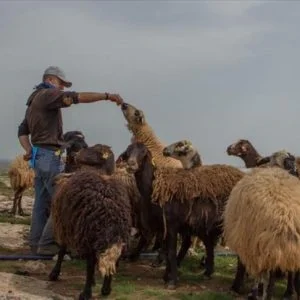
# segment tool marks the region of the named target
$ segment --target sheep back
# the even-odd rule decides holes
[[[299,258],[300,248],[300,183],[298,178],[290,175],[284,170],[277,167],[273,168],[258,168],[245,175],[237,184],[232,191],[225,207],[224,214],[224,236],[227,246],[237,253],[248,272],[252,275],[256,276],[267,270],[273,270],[278,267],[283,271],[295,271],[300,269],[300,262]]]
[[[233,187],[245,174],[237,168],[227,165],[216,164],[210,165],[200,166],[196,168],[187,170],[183,169],[165,168],[156,168],[154,175],[152,201],[160,203],[162,205],[173,198],[185,200],[191,200],[196,198],[211,199],[223,199],[228,197]]]
[[[131,212],[130,201],[125,186],[119,181],[114,179],[109,176],[101,176],[97,171],[87,170],[75,172],[68,180],[64,180],[57,186],[52,203],[52,212],[54,235],[57,242],[62,245],[66,245],[68,248],[76,250],[80,256],[85,256],[95,252],[103,264],[106,260],[103,256],[114,256],[121,253],[121,245],[128,244],[131,227]],[[106,270],[113,270],[111,266],[107,266]],[[103,271],[99,264],[99,268]]]

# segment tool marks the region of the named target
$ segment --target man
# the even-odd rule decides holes
[[[43,77],[43,81],[35,87],[35,91],[29,96],[24,121],[19,125],[18,134],[19,141],[25,152],[24,159],[30,161],[35,173],[35,199],[33,209],[29,242],[32,253],[37,253],[39,245],[43,245],[43,251],[47,253],[47,249],[51,252],[55,243],[52,235],[51,224],[45,226],[49,213],[51,198],[53,193],[52,182],[54,176],[63,171],[64,166],[61,157],[60,148],[64,144],[61,108],[69,107],[73,104],[84,103],[92,103],[97,101],[108,100],[114,102],[118,105],[123,104],[123,99],[117,94],[101,93],[64,91],[65,86],[68,88],[72,86],[72,82],[68,81],[62,69],[56,66],[49,66],[44,72]]]

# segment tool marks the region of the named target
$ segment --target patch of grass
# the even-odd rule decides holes
[[[20,217],[16,217],[11,214],[8,212],[1,212],[0,215],[0,223],[20,224],[26,225],[30,225],[31,223],[31,217],[29,216]]]
[[[198,293],[180,293],[173,296],[177,298],[177,299],[184,300],[234,300],[234,298],[232,296],[224,294],[225,293],[220,293],[208,291],[204,291],[206,292]]]
[[[125,282],[120,282],[116,285],[114,287],[114,292],[118,295],[128,295],[133,294],[136,290],[136,285],[129,281]]]
[[[156,299],[161,299],[166,296],[166,292],[162,290],[159,289],[155,290],[157,289],[152,289],[148,288],[143,290],[143,294],[146,296],[152,297],[156,297]]]
[[[0,194],[5,196],[12,197],[13,193],[11,188],[6,185],[5,183],[0,180]]]

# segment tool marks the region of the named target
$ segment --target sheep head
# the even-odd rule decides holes
[[[93,146],[81,149],[75,156],[75,162],[82,167],[87,166],[93,167],[93,168],[102,170],[105,174],[110,175],[114,172],[115,168],[114,154],[110,146],[102,144],[96,144]]]
[[[182,140],[171,144],[167,146],[163,149],[163,155],[167,157],[171,157],[180,161],[185,169],[188,169],[192,167],[202,165],[201,159],[199,154],[197,150],[194,147],[192,143],[188,140]]]
[[[62,147],[68,150],[66,151],[69,152],[77,152],[81,149],[83,148],[87,148],[88,146],[85,140],[85,137],[81,131],[68,131],[63,135],[65,143],[66,144]]]
[[[253,149],[254,149],[252,145],[248,140],[244,139],[239,139],[237,142],[232,144],[227,147],[226,151],[228,155],[236,156],[241,157],[246,155],[247,153]]]
[[[145,119],[143,111],[136,108],[134,106],[127,103],[123,103],[121,107],[123,114],[125,118],[128,123],[127,126],[129,130],[135,130],[133,129],[138,128],[141,126],[145,124]]]
[[[296,159],[294,155],[285,150],[281,150],[276,152],[275,152],[271,155],[260,159],[258,162],[258,166],[264,164],[268,163],[270,167],[279,167],[286,170],[291,174],[297,176],[298,176],[298,172],[297,168]]]
[[[151,164],[154,165],[150,151],[147,148],[144,144],[137,142],[129,145],[126,150],[123,154],[123,161],[126,162],[126,168],[129,173],[135,173],[141,169],[145,162],[145,161],[149,160],[153,163]]]

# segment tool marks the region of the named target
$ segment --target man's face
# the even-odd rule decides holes
[[[57,88],[61,90],[64,90],[65,87],[62,80],[61,80],[57,77],[56,76],[52,76],[49,80],[50,84],[51,84]]]

